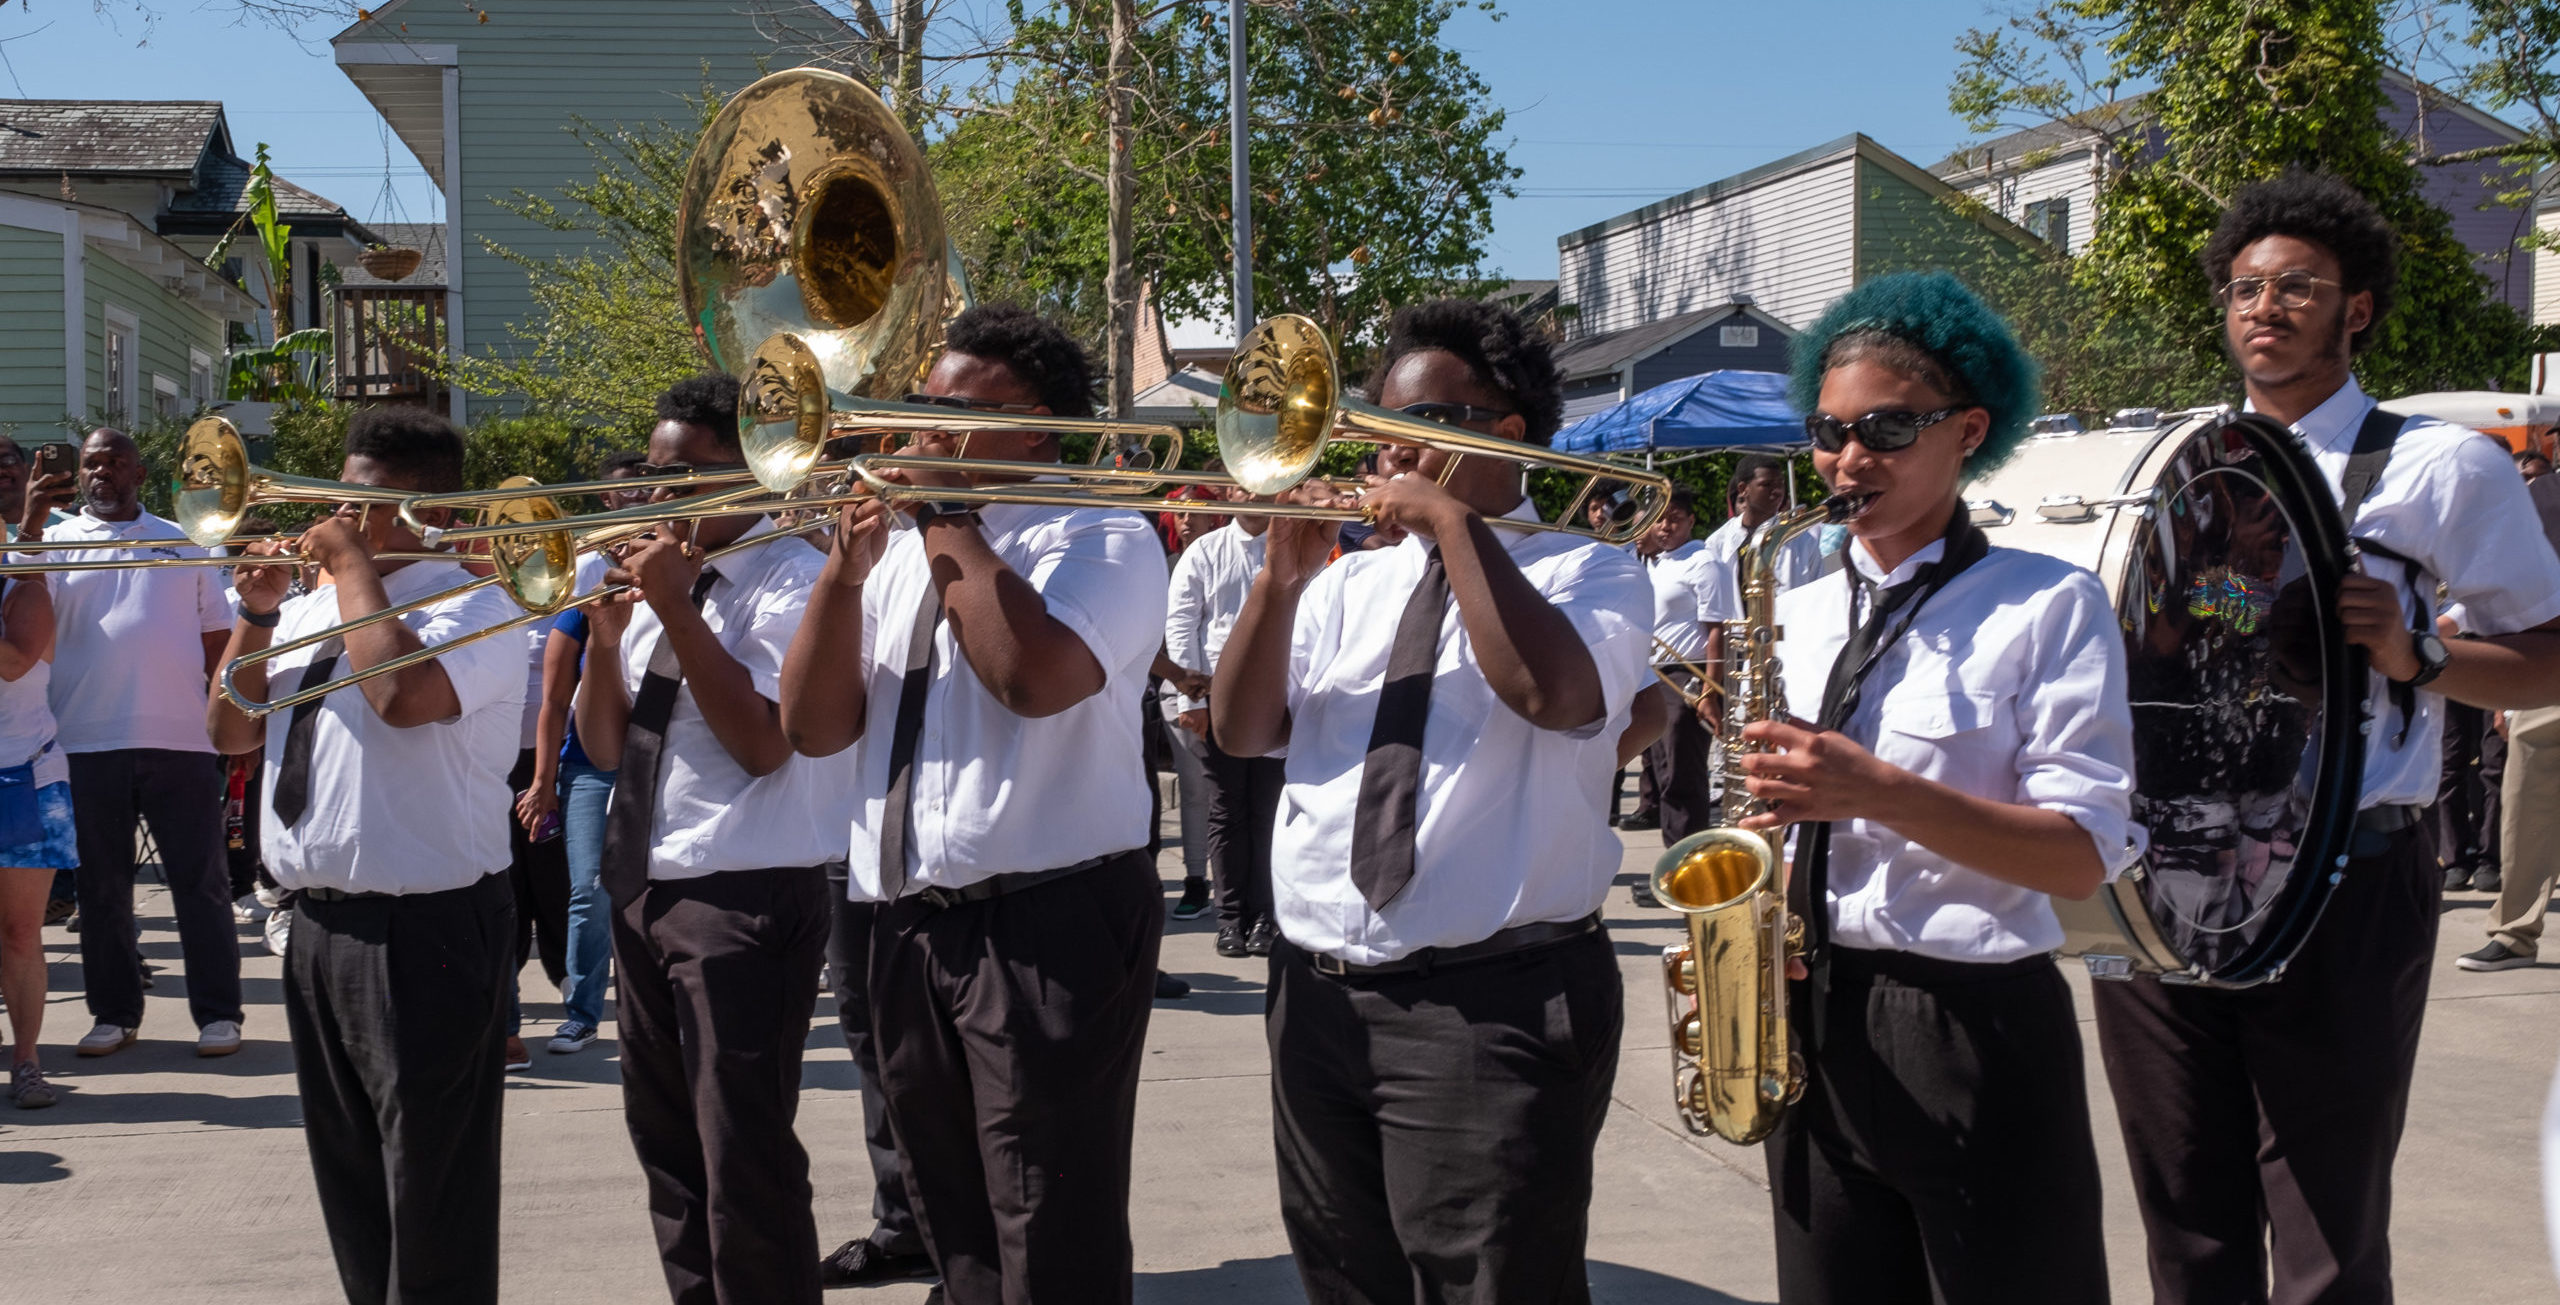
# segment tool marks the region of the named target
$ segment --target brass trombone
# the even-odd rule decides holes
[[[1721,678],[1713,672],[1684,656],[1671,644],[1656,635],[1652,641],[1657,656],[1651,667],[1653,673],[1694,711],[1707,697],[1724,691]],[[1685,686],[1670,674],[1665,666],[1687,672],[1698,680],[1698,687],[1694,689]]]

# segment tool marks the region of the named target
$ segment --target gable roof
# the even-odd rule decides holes
[[[49,175],[63,173],[184,179],[193,176],[208,152],[228,155],[231,149],[221,103],[212,101],[83,101],[0,99],[0,175]]]
[[[245,161],[226,153],[209,159],[198,187],[176,197],[159,219],[160,233],[176,235],[217,234],[230,228],[249,209],[248,190],[253,168]],[[378,238],[336,204],[279,176],[272,178],[278,218],[293,228],[297,238],[342,234],[362,242]]]
[[[1779,333],[1782,338],[1794,335],[1793,330],[1745,302],[1727,303],[1567,343],[1556,349],[1555,360],[1560,379],[1567,385],[1616,374],[1623,367],[1665,350],[1711,325],[1741,317]]]

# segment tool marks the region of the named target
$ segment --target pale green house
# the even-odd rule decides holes
[[[236,259],[212,270],[202,261],[240,213],[250,168],[234,150],[220,104],[211,102],[0,100],[0,423],[38,439],[70,419],[130,425],[155,417],[184,417],[218,398],[232,343],[267,338],[270,317],[257,291],[244,288]],[[295,327],[325,322],[319,269],[361,253],[367,233],[334,204],[279,178],[279,208],[293,227],[296,266],[309,269],[291,307]]]
[[[332,39],[335,62],[377,108],[443,192],[444,225],[429,256],[441,255],[447,347],[453,354],[502,355],[517,347],[508,327],[527,323],[534,310],[523,272],[489,250],[490,243],[536,258],[585,252],[579,234],[552,231],[499,210],[495,202],[523,192],[556,200],[562,184],[594,178],[595,158],[566,130],[576,118],[606,129],[665,121],[690,127],[693,111],[684,98],[708,88],[731,93],[768,71],[807,64],[844,51],[853,34],[839,19],[808,0],[521,0],[486,7],[444,0],[388,0]],[[450,396],[451,414],[459,422],[491,396]]]

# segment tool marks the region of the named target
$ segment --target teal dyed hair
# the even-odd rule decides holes
[[[2023,440],[2039,408],[2039,367],[2018,343],[2005,321],[1948,272],[1902,272],[1870,280],[1834,302],[1810,328],[1793,339],[1790,402],[1801,413],[1815,410],[1835,345],[1845,336],[1873,331],[1912,345],[1937,363],[1966,393],[1953,396],[1983,406],[1990,416],[1989,433],[1966,465],[1966,477],[1979,478],[2003,464]]]

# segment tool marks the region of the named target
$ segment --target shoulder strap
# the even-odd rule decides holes
[[[2377,407],[2366,414],[2348,458],[2341,485],[2341,504],[2343,520],[2351,532],[2358,512],[2382,477],[2408,418]]]

